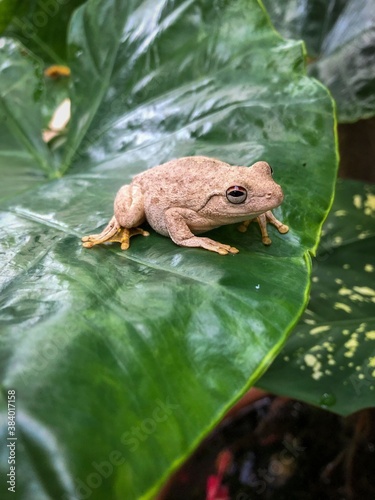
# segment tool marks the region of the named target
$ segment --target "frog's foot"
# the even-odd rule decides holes
[[[133,236],[140,234],[144,236],[149,236],[149,232],[144,230],[141,228],[120,228],[116,234],[116,235],[111,238],[106,242],[117,242],[121,243],[121,248],[122,250],[126,250],[129,248],[130,244],[130,238]]]
[[[281,222],[273,215],[271,211],[268,211],[263,214],[259,215],[256,219],[259,224],[261,232],[262,238],[262,244],[269,246],[272,242],[268,235],[267,228],[267,222],[275,226],[280,233],[283,234],[287,233],[289,231],[289,227]],[[241,232],[245,232],[252,221],[253,220],[247,220],[242,223],[237,229]]]
[[[192,247],[198,247],[203,248],[210,251],[215,252],[221,255],[234,254],[238,253],[239,251],[238,249],[229,245],[223,244],[209,238],[203,237],[193,236],[193,237],[183,240],[177,243],[177,244],[181,246]]]
[[[124,250],[128,249],[130,244],[129,241],[131,237],[138,234],[141,234],[148,237],[149,233],[140,228],[124,228],[120,227],[114,216],[110,222],[107,226],[101,233],[82,237],[82,245],[86,248],[91,248],[96,245],[104,243],[118,242],[121,243],[121,249]]]

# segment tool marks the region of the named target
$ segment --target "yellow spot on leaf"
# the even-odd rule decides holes
[[[359,327],[356,330],[356,332],[361,333],[365,331],[367,326],[367,324],[365,323],[361,323]]]
[[[369,360],[369,366],[371,367],[375,367],[375,355],[374,357],[370,357]]]
[[[353,202],[354,206],[358,209],[362,208],[362,196],[360,195],[354,195],[353,198]]]
[[[329,352],[332,352],[334,349],[333,345],[329,342],[325,342],[322,344],[325,349]]]
[[[359,345],[358,337],[358,333],[353,333],[350,339],[344,344],[348,351],[344,353],[344,356],[349,358],[353,357]],[[350,367],[355,365],[353,363],[349,363]]]
[[[367,198],[364,205],[365,205],[365,210],[364,210],[366,215],[372,215],[373,212],[375,212],[375,195],[368,193],[367,196]]]
[[[364,231],[362,232],[358,235],[358,239],[364,239],[370,235],[371,233],[368,231]]]
[[[354,286],[353,289],[354,290],[359,293],[363,295],[370,296],[375,296],[375,290],[371,289],[373,288],[366,287],[362,287]]]
[[[349,349],[355,349],[358,347],[359,343],[357,339],[357,335],[355,334],[353,334],[353,337],[348,340],[344,345]]]
[[[317,360],[315,356],[311,354],[306,354],[304,357],[305,363],[309,366],[311,367],[312,366],[316,363],[317,363]]]
[[[375,330],[371,330],[373,331],[369,331],[365,333],[366,338],[370,340],[375,340]]]
[[[313,370],[312,377],[316,380],[317,380],[324,374],[321,370],[322,364],[318,361],[317,357],[311,354],[307,354],[304,356],[304,360],[307,366],[311,367]]]
[[[352,311],[351,307],[346,304],[337,302],[334,305],[334,309],[338,310],[342,310],[348,313],[351,313]]]
[[[349,298],[351,299],[349,300],[355,301],[362,302],[366,300],[362,295],[356,294],[352,293],[354,294],[351,294]]]
[[[322,325],[324,326],[320,326],[313,328],[314,329],[310,330],[310,334],[314,335],[320,333],[330,330],[330,326],[326,326]]]
[[[315,325],[316,323],[316,321],[312,319],[306,319],[305,318],[304,323],[311,325]]]

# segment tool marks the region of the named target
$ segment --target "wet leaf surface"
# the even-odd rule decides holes
[[[309,67],[309,74],[323,82],[330,90],[337,103],[338,117],[339,122],[354,122],[361,119],[369,118],[375,116],[374,71],[375,58],[374,53],[375,31],[375,22],[373,14],[375,7],[375,0],[310,0],[303,3],[297,0],[289,0],[285,2],[274,2],[270,0],[265,0],[264,3],[272,20],[283,35],[289,38],[300,39],[305,41],[308,54],[311,60]]]
[[[3,396],[10,387],[17,390],[19,465],[19,491],[24,497],[55,498],[88,494],[93,498],[150,498],[171,473],[272,361],[304,308],[309,290],[310,252],[315,250],[322,223],[330,206],[337,166],[331,101],[325,89],[304,75],[302,45],[283,40],[272,30],[257,2],[226,2],[209,5],[196,1],[148,3],[91,0],[74,14],[69,37],[72,75],[72,119],[67,137],[50,152],[40,141],[43,117],[38,105],[50,102],[43,86],[35,97],[29,90],[43,82],[37,70],[31,83],[17,76],[17,86],[7,68],[3,73],[1,143],[6,151],[1,167],[7,176],[2,205],[1,368]],[[223,257],[203,250],[177,247],[172,241],[153,232],[148,238],[136,237],[126,253],[115,246],[83,250],[79,238],[109,221],[115,192],[136,173],[172,158],[203,153],[236,164],[249,165],[264,158],[274,166],[276,180],[283,186],[286,201],[274,213],[292,228],[285,237],[271,230],[272,246],[264,248],[256,224],[243,236],[233,225],[215,230],[211,236],[240,249],[239,255]],[[10,40],[2,52],[6,67],[20,64],[28,75],[35,62]],[[17,120],[30,106],[27,131]],[[28,83],[18,107],[12,96]],[[50,180],[38,176],[42,165],[46,165]],[[10,132],[3,127],[11,120],[16,122]],[[1,455],[2,468],[7,468],[5,456]],[[25,186],[14,188],[25,177]]]
[[[375,399],[375,321],[374,313],[375,295],[374,283],[375,263],[374,248],[375,226],[375,191],[372,185],[349,181],[339,181],[333,208],[325,225],[323,235],[317,255],[313,262],[313,281],[310,303],[301,321],[276,360],[259,382],[259,386],[275,393],[285,395],[327,408],[342,415],[347,415],[367,407],[373,407]]]

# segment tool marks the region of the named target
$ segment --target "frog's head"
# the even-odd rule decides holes
[[[281,187],[274,181],[272,169],[268,163],[263,161],[258,161],[250,167],[232,167],[226,176],[221,189],[216,191],[207,202],[203,211],[214,213],[224,218],[241,219],[255,217],[267,211],[278,207],[282,202],[284,197]]]
[[[243,185],[241,185],[241,180],[236,184],[228,187],[226,191],[226,198],[230,205],[244,205],[247,212],[262,212],[275,208],[281,204],[284,197],[281,187],[273,180],[273,169],[267,162],[259,161],[251,166],[243,179]]]

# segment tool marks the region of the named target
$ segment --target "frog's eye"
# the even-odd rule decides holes
[[[233,203],[234,204],[238,204],[242,203],[246,200],[247,194],[247,193],[246,189],[240,186],[233,186],[229,188],[228,188],[226,192],[226,196],[229,202]]]

